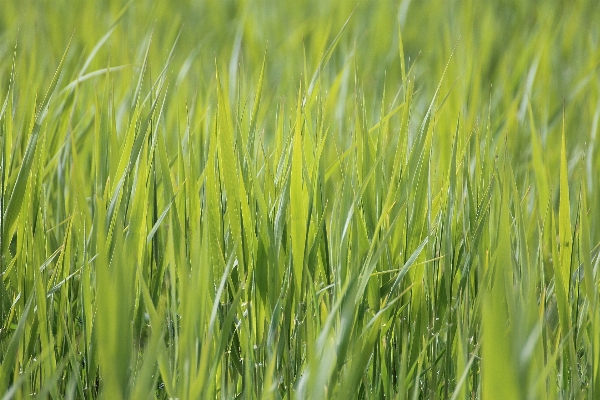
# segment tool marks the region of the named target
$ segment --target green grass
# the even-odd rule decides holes
[[[600,157],[597,131],[600,111],[600,7],[595,0],[542,2],[453,0],[332,2],[317,1],[61,1],[7,0],[0,14],[0,398],[214,398],[307,399],[336,398],[424,399],[598,398],[600,394]]]

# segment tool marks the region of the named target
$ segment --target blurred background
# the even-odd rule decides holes
[[[149,51],[149,79],[144,79],[145,91],[165,65],[172,50],[173,59],[168,67],[172,94],[182,114],[192,118],[215,100],[214,82],[216,66],[227,82],[231,103],[245,105],[252,101],[264,57],[266,64],[259,123],[267,138],[274,127],[273,109],[292,109],[300,84],[307,88],[316,72],[320,70],[318,90],[325,96],[331,90],[339,90],[335,107],[333,131],[342,137],[354,129],[343,111],[355,101],[351,94],[360,90],[369,127],[379,120],[383,104],[390,109],[401,100],[402,87],[399,31],[402,38],[406,68],[416,93],[412,107],[413,125],[418,126],[427,110],[446,66],[447,71],[438,96],[436,121],[441,165],[448,165],[449,149],[459,118],[464,133],[490,125],[494,140],[505,141],[516,164],[530,160],[529,132],[535,127],[546,149],[559,149],[563,108],[571,167],[584,155],[589,166],[583,172],[591,189],[594,170],[598,170],[596,134],[600,105],[600,23],[600,8],[597,1],[528,1],[512,0],[480,1],[429,0],[423,1],[321,1],[211,0],[141,1],[106,0],[101,2],[69,1],[3,0],[0,21],[0,93],[7,93],[15,45],[17,70],[21,81],[31,82],[31,86],[16,88],[17,111],[47,88],[54,69],[72,37],[66,68],[59,89],[73,80],[94,47],[116,22],[116,29],[95,56],[85,73],[112,67],[122,68],[110,74],[118,109],[117,128],[121,131],[129,119],[131,99],[145,53]],[[337,36],[339,40],[326,64],[319,63]],[[547,156],[550,163],[558,161],[559,151],[549,150]],[[95,83],[80,85],[82,91],[95,90]]]

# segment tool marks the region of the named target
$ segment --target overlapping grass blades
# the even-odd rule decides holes
[[[131,2],[126,4],[6,2],[0,15],[0,216],[0,394],[5,398],[266,398],[595,398],[600,394],[599,213],[597,128],[599,116],[598,46],[600,9],[590,0],[567,6],[558,2],[532,5],[526,2],[392,2],[368,0],[360,4],[311,0],[270,4],[261,0],[234,2],[209,1],[181,3]],[[37,93],[47,88],[47,95],[36,105]]]

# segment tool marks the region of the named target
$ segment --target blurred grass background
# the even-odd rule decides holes
[[[565,116],[568,126],[573,127],[566,138],[570,154],[592,143],[591,132],[598,104],[598,29],[596,23],[600,7],[593,1],[524,2],[505,0],[486,2],[427,1],[416,2],[402,1],[323,2],[317,1],[282,2],[254,1],[134,1],[128,7],[110,40],[93,59],[89,71],[112,66],[127,66],[113,78],[118,80],[115,90],[127,88],[136,78],[135,68],[139,68],[151,33],[150,60],[154,60],[156,73],[160,70],[176,38],[180,34],[170,72],[177,77],[177,97],[181,102],[210,97],[209,84],[214,78],[215,60],[229,71],[230,95],[233,99],[238,85],[257,81],[264,53],[268,49],[265,83],[269,89],[263,101],[273,106],[282,98],[292,99],[296,95],[298,83],[312,78],[322,56],[349,16],[353,15],[321,76],[327,88],[347,63],[356,64],[371,117],[376,120],[385,80],[389,96],[394,96],[401,85],[401,71],[398,55],[398,26],[402,29],[406,62],[413,67],[419,101],[414,107],[419,116],[424,114],[452,51],[456,47],[455,59],[448,65],[448,78],[442,84],[441,93],[450,93],[444,112],[453,116],[461,113],[468,132],[491,111],[495,138],[507,133],[511,153],[524,156],[515,162],[524,162],[529,153],[513,151],[524,147],[522,130],[527,128],[527,102],[531,102],[543,143],[559,143],[563,104],[569,104]],[[0,71],[5,92],[9,81],[12,53],[17,42],[20,76],[30,82],[34,92],[48,83],[67,43],[73,37],[72,50],[68,56],[66,71],[75,70],[94,46],[118,18],[127,1],[109,1],[92,4],[68,1],[6,1],[0,21],[2,63]],[[36,93],[22,92],[21,101],[28,101]],[[449,150],[451,137],[447,134],[443,147]],[[455,124],[452,118],[440,118],[441,123]],[[366,53],[349,61],[351,54]],[[555,161],[559,155],[555,152],[549,157]]]

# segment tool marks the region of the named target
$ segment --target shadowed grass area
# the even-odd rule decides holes
[[[319,1],[103,1],[3,1],[0,24],[0,394],[3,398],[213,398],[310,399],[333,398],[427,399],[596,398],[600,395],[600,256],[600,160],[597,133],[600,110],[600,8],[595,1],[520,2],[516,0],[323,2]]]

